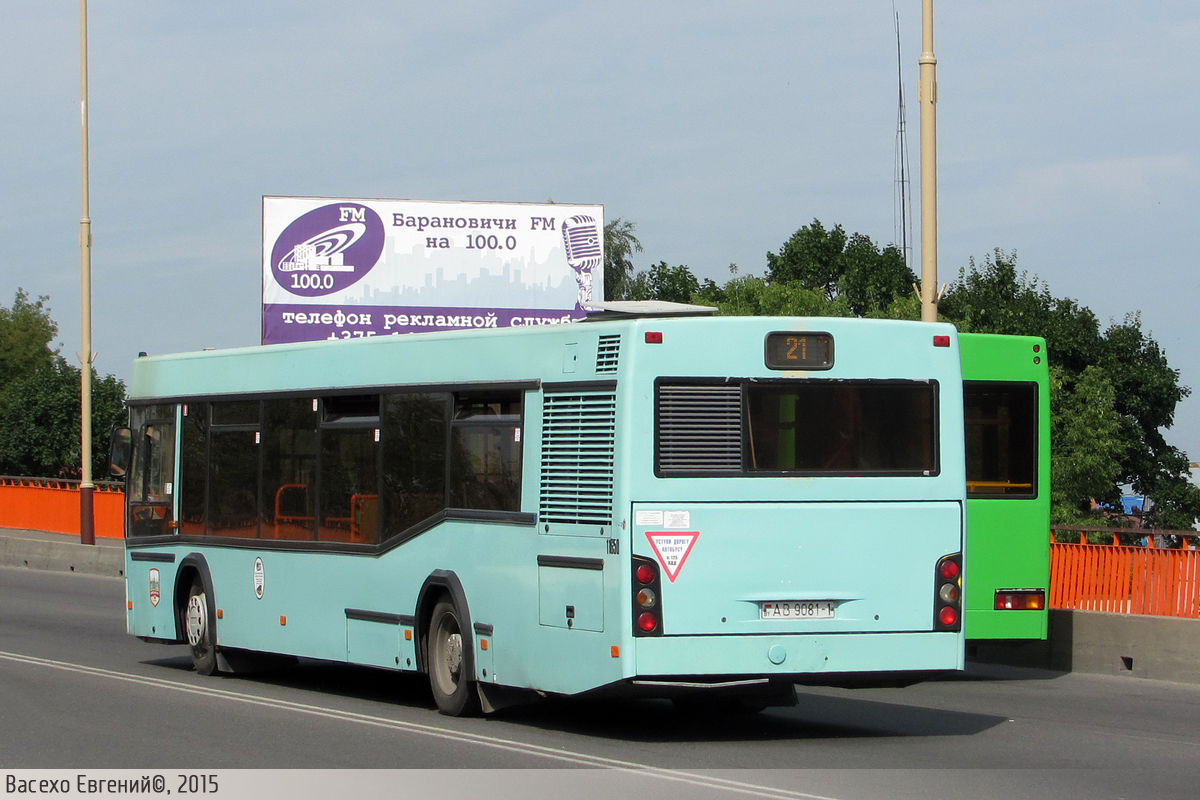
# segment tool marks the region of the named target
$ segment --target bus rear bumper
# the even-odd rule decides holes
[[[924,675],[962,670],[965,665],[965,644],[961,633],[912,632],[908,633],[807,634],[750,636],[669,636],[636,639],[633,679],[688,675],[735,680],[740,677],[787,678],[799,683],[839,682],[838,676],[866,679],[872,674],[889,675],[890,685],[905,674]]]

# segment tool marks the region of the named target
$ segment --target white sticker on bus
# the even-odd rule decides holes
[[[261,557],[255,559],[253,575],[255,598],[262,599],[265,587],[265,572],[263,563]]]
[[[639,526],[662,526],[663,522],[663,512],[660,510],[638,510],[635,516],[635,524]]]
[[[699,535],[699,531],[673,532],[655,532],[647,531],[646,535],[657,558],[672,583],[676,580],[686,561]]]
[[[686,529],[691,527],[690,511],[667,511],[664,516],[663,527],[671,529]]]

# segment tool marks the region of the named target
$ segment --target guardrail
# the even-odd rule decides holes
[[[1194,531],[1180,531],[1098,528],[1056,528],[1052,531],[1080,533],[1080,543],[1051,542],[1051,579],[1049,608],[1189,618],[1200,618],[1200,549],[1200,534]],[[1118,535],[1144,532],[1153,542],[1153,536],[1173,536],[1182,540],[1184,548],[1120,545]],[[1112,534],[1113,544],[1086,544],[1086,533]]]
[[[0,527],[44,531],[80,535],[79,480],[0,476]],[[124,500],[123,483],[98,480],[93,496],[94,534],[98,537],[119,539],[124,537]]]

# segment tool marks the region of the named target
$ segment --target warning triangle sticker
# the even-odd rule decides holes
[[[657,532],[647,531],[646,536],[658,560],[672,583],[675,581],[700,534],[696,531],[683,531]]]

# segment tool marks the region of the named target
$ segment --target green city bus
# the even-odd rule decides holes
[[[968,641],[1046,639],[1048,618],[1050,491],[1049,379],[1045,341],[1037,337],[960,333],[964,385],[965,441],[968,522],[967,537],[968,572],[964,591],[964,624]]]

